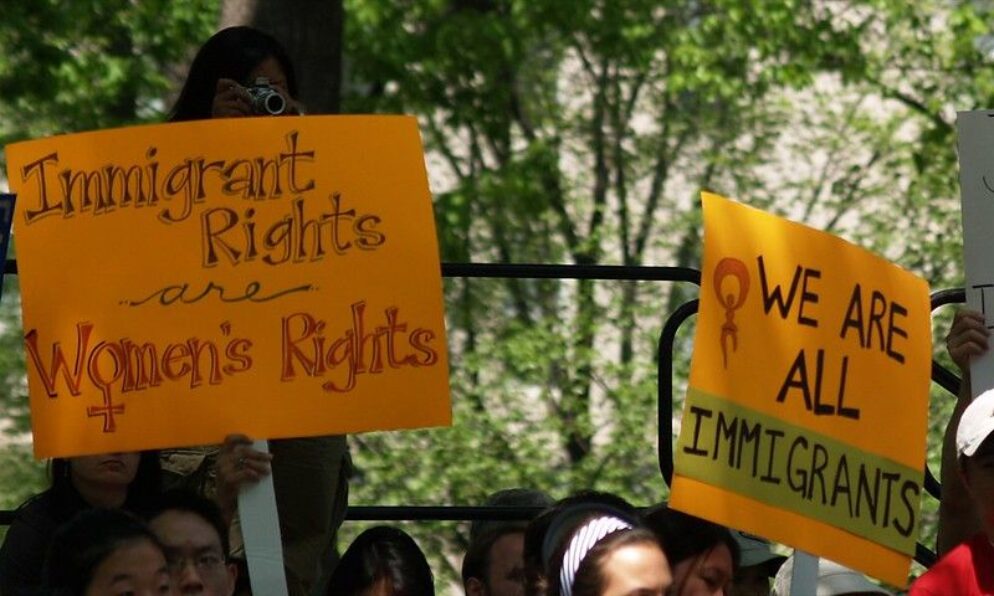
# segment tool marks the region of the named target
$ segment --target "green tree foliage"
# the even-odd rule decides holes
[[[4,16],[0,31],[0,100],[0,139],[4,144],[22,138],[116,126],[159,119],[167,107],[164,100],[177,81],[169,76],[216,26],[218,15],[218,0],[144,0],[140,2],[125,0],[83,0],[68,2],[53,0],[9,0],[4,3]]]
[[[184,73],[185,61],[217,25],[218,0],[83,0],[68,2],[53,0],[4,0],[0,34],[0,146],[26,138],[163,120],[169,97]],[[29,427],[19,296],[16,276],[6,276],[0,308],[0,411],[4,412],[0,425],[0,508],[13,507],[44,485],[44,465],[32,459],[30,447],[23,442]]]
[[[443,259],[453,261],[698,265],[700,248],[697,190],[710,189],[846,236],[912,269],[940,288],[961,281],[954,125],[954,110],[990,105],[991,65],[978,40],[987,32],[977,2],[868,3],[583,1],[566,3],[505,0],[419,1],[348,0],[345,4],[352,90],[343,103],[348,111],[418,113],[429,151]],[[497,488],[521,484],[544,488],[559,496],[585,486],[616,491],[642,504],[666,498],[654,455],[654,348],[663,317],[697,292],[690,286],[606,282],[488,281],[453,279],[446,283],[455,423],[449,430],[356,437],[357,460],[364,473],[354,494],[363,502],[476,503]],[[936,392],[930,449],[934,465],[949,399]],[[441,528],[424,537],[439,546],[460,536]],[[679,371],[688,359],[690,334],[683,334],[677,355]],[[927,504],[926,542],[934,531],[934,501]]]
[[[713,190],[853,239],[928,278],[936,288],[961,283],[954,111],[994,105],[989,16],[983,3],[954,0],[831,2],[732,0],[686,1],[622,0],[345,0],[346,70],[345,112],[405,112],[419,115],[427,147],[444,261],[698,266],[700,251],[699,189]],[[667,497],[655,457],[655,346],[664,316],[697,293],[693,285],[581,281],[449,279],[446,287],[455,425],[449,429],[354,436],[358,472],[352,502],[384,504],[475,504],[500,487],[535,485],[558,497],[588,487],[615,491],[642,505]],[[182,63],[218,23],[219,0],[78,0],[6,0],[0,38],[0,141],[160,119],[182,76]],[[0,312],[0,405],[9,420],[7,432],[25,433],[27,417],[16,295],[8,282]],[[22,450],[4,447],[0,483],[8,505],[40,478]],[[431,553],[456,553],[465,534],[449,524],[417,531]],[[952,400],[935,392],[929,458],[937,466],[939,437]],[[676,375],[685,379],[692,327],[678,336]],[[454,577],[459,557],[440,556],[434,561],[442,579]]]

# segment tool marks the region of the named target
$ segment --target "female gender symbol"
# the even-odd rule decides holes
[[[726,257],[717,264],[714,274],[714,287],[719,301],[725,310],[726,322],[722,325],[720,340],[722,349],[724,366],[727,370],[728,355],[726,339],[730,338],[733,352],[737,350],[737,327],[734,322],[734,312],[744,304],[749,290],[750,279],[747,267],[741,260]],[[739,283],[739,291],[737,299],[732,293],[723,296],[721,288],[723,280],[730,276],[736,278]]]

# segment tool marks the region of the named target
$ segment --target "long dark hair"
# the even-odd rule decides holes
[[[134,479],[129,485],[124,508],[137,513],[142,513],[146,507],[154,501],[161,492],[162,484],[162,472],[158,450],[141,451],[137,472]],[[57,458],[52,460],[50,470],[52,484],[50,491],[57,504],[70,504],[73,500],[72,496],[78,493],[71,483],[70,466],[70,459]]]
[[[172,122],[207,119],[211,118],[211,110],[218,80],[222,78],[232,79],[242,84],[250,83],[246,80],[252,71],[270,56],[278,61],[286,77],[287,91],[295,98],[298,94],[296,75],[291,62],[283,46],[271,35],[250,27],[238,26],[224,29],[216,33],[201,47],[193,61],[185,83],[168,119]]]
[[[131,542],[145,540],[154,545],[161,551],[161,546],[155,537],[138,518],[124,511],[109,509],[90,509],[82,512],[57,532],[49,549],[43,569],[43,593],[55,596],[74,596],[84,594],[99,564],[123,545]]]
[[[738,570],[740,555],[739,546],[728,528],[667,507],[663,505],[654,507],[646,511],[643,517],[644,524],[658,537],[670,565],[674,566],[683,561],[709,551],[722,544],[727,546],[732,555],[733,569]]]
[[[376,526],[361,533],[352,543],[343,555],[330,580],[328,594],[339,596],[357,595],[381,581],[385,581],[391,589],[391,593],[397,596],[430,596],[435,593],[432,572],[423,553],[411,536],[400,529],[386,526]]]

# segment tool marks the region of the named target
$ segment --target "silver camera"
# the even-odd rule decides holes
[[[271,86],[268,79],[264,77],[258,77],[252,85],[246,88],[252,99],[253,111],[258,114],[280,115],[284,113],[287,107],[287,103],[285,97],[275,88]]]

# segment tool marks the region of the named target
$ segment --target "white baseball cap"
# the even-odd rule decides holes
[[[818,575],[816,591],[816,596],[843,596],[851,594],[876,594],[888,596],[892,593],[872,582],[863,575],[843,566],[821,557],[818,562]],[[794,557],[790,556],[780,568],[776,576],[771,594],[775,596],[788,596],[791,591],[791,582]]]
[[[958,454],[967,457],[972,457],[980,446],[994,431],[994,389],[989,389],[975,398],[962,414],[956,434],[956,445]]]

